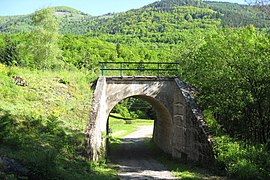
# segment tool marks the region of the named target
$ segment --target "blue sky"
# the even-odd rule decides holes
[[[65,5],[63,6],[68,6],[89,14],[96,16],[105,14],[111,12],[121,12],[142,7],[143,6],[156,1],[157,0],[0,0],[0,16],[13,15],[20,15],[33,13],[35,11],[47,7]],[[245,4],[244,0],[220,0],[221,1],[232,2],[241,4]]]

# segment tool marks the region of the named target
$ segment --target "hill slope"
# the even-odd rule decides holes
[[[96,165],[85,159],[85,144],[84,139],[85,125],[88,118],[90,106],[90,101],[92,93],[89,87],[89,82],[95,78],[95,75],[88,72],[77,71],[59,71],[55,72],[49,71],[33,71],[26,69],[15,67],[7,67],[0,63],[0,144],[0,179],[107,179],[112,179],[114,170],[106,169],[102,170],[102,164]]]
[[[78,33],[77,34],[81,33],[79,29],[85,20],[89,21],[90,20],[91,22],[92,16],[72,8],[64,6],[58,6],[56,7],[52,7],[50,8],[58,19],[59,19],[61,27],[61,29],[64,29],[62,33],[66,33],[65,29],[68,29],[67,33],[68,32]],[[28,32],[34,29],[31,18],[33,14],[28,14],[30,15],[10,16],[0,16],[0,31],[4,33],[9,33]],[[76,22],[76,24],[75,28],[68,25],[72,22]]]
[[[91,32],[100,33],[108,33],[113,34],[117,33],[126,34],[143,34],[146,32],[156,32],[173,31],[177,29],[204,28],[212,27],[217,25],[233,27],[239,27],[254,24],[255,27],[264,28],[270,27],[270,18],[268,14],[254,6],[241,5],[234,3],[214,2],[208,1],[204,2],[196,0],[161,0],[141,8],[128,11],[123,13],[111,14],[95,17],[71,8],[63,6],[56,7],[52,7],[55,15],[59,18],[61,26],[61,33],[83,34]],[[6,33],[27,32],[33,29],[31,21],[31,13],[30,15],[18,16],[0,17],[0,31]]]

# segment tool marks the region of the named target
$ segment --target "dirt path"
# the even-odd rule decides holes
[[[150,138],[152,134],[153,127],[149,126],[140,126],[138,130],[126,136],[122,141],[122,143],[117,151],[111,152],[110,157],[111,161],[117,165],[119,169],[119,178],[123,180],[130,179],[178,179],[173,177],[171,173],[161,164],[158,161],[154,160],[149,151],[145,146],[144,141],[145,138]]]

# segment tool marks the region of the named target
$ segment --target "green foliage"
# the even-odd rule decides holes
[[[141,38],[150,37],[157,33],[165,33],[172,32],[184,29],[203,28],[211,28],[221,24],[222,26],[237,27],[241,27],[253,24],[255,27],[262,28],[268,28],[270,24],[267,6],[262,6],[265,8],[259,8],[255,6],[240,5],[235,3],[216,2],[212,1],[190,0],[161,0],[153,3],[139,9],[131,10],[124,13],[120,13],[116,14],[112,13],[106,14],[102,16],[94,17],[79,11],[72,8],[62,6],[49,8],[45,8],[52,12],[55,17],[59,20],[61,28],[60,29],[62,34],[86,34],[94,31],[94,33],[127,34]],[[6,33],[31,32],[34,28],[31,19],[32,14],[30,15],[20,16],[0,17],[0,31]],[[171,34],[166,36],[171,36]]]
[[[211,134],[215,136],[213,136],[214,151],[216,156],[216,161],[218,169],[222,169],[226,170],[226,174],[230,177],[236,179],[267,179],[270,177],[269,170],[270,155],[266,145],[262,145],[258,144],[244,142],[244,141],[229,137],[221,127],[221,125],[215,120],[210,111],[206,111],[204,112]]]
[[[119,105],[118,103],[115,107],[115,109],[111,112],[119,113],[122,117],[131,118],[131,116],[127,107]]]
[[[223,15],[218,17],[221,18],[222,26],[229,27],[242,27],[250,25],[254,25],[255,27],[262,28],[269,28],[270,24],[269,18],[269,14],[261,9],[261,10],[256,7],[258,6],[254,6],[242,5],[234,3],[219,2],[209,1],[211,2],[207,2],[208,7],[219,12]]]
[[[183,65],[183,72],[182,77],[184,77],[200,89],[200,104],[204,109],[208,109],[212,111],[216,119],[224,126],[228,133],[234,136],[253,140],[260,143],[266,143],[270,137],[268,129],[269,119],[269,111],[264,107],[269,107],[269,87],[270,85],[268,81],[270,75],[268,70],[270,66],[269,55],[269,40],[268,36],[255,30],[252,26],[239,29],[222,29],[205,38],[205,42],[198,47],[183,55],[181,62]]]
[[[221,167],[225,166],[228,176],[238,179],[269,179],[270,175],[269,167],[270,157],[266,147],[262,145],[250,145],[240,141],[237,141],[227,136],[220,136],[215,138],[215,144],[214,149],[217,154],[217,160]]]
[[[31,32],[29,31],[33,30],[33,25],[31,20],[31,16],[29,15],[25,15],[21,16],[3,16],[5,17],[0,16],[0,30],[1,32],[9,34],[10,33],[22,33]]]
[[[0,63],[6,64],[9,65],[17,64],[19,58],[18,51],[18,46],[16,42],[14,42],[14,41],[11,37],[7,35],[3,35],[3,42],[1,43],[0,56]]]
[[[30,48],[32,52],[33,56],[33,59],[35,64],[38,69],[46,69],[61,68],[61,62],[59,58],[61,54],[61,52],[58,46],[58,40],[59,36],[58,32],[59,26],[57,20],[53,15],[51,10],[49,9],[41,9],[43,10],[36,11],[32,18],[34,23],[36,26],[35,30],[31,33],[30,40],[31,38],[30,45],[31,43]]]
[[[28,179],[113,179],[116,173],[113,169],[107,168],[104,163],[96,164],[89,162],[86,158],[84,133],[85,129],[85,125],[89,115],[91,92],[89,88],[89,84],[96,76],[85,70],[77,71],[58,71],[54,72],[48,71],[33,71],[16,67],[7,67],[0,64],[0,151],[1,157],[4,156],[14,159],[30,171],[21,178]],[[29,84],[24,87],[16,85],[12,78],[13,74],[17,75],[20,74]],[[59,79],[69,80],[69,84],[60,83]],[[0,177],[7,175],[0,168]],[[12,172],[15,178],[18,176],[16,172]]]
[[[212,114],[212,112],[208,110],[205,110],[203,113],[204,116],[207,121],[208,126],[209,130],[209,133],[210,131],[211,135],[218,136],[224,135],[224,128],[223,130],[221,126],[218,122],[214,117]]]
[[[219,20],[215,18],[217,13],[211,9],[192,7],[194,6],[174,6],[173,8],[167,9],[147,7],[141,9],[133,10],[127,12],[122,14],[117,14],[114,18],[98,19],[98,26],[93,26],[92,29],[98,32],[113,34],[121,34],[132,35],[133,37],[137,37],[141,39],[148,37],[154,36],[154,34],[158,34],[161,36],[175,36],[175,33],[184,29],[205,28],[207,29],[217,27],[215,26],[219,24]],[[186,20],[186,16],[192,16],[192,19]],[[156,39],[160,41],[160,37]],[[114,23],[116,22],[123,22],[121,23]]]
[[[145,101],[139,98],[132,97],[123,100],[116,105],[113,109],[112,112],[115,113],[119,113],[122,117],[134,119],[155,119],[155,113],[152,107],[152,105]]]
[[[270,65],[269,56],[269,35],[258,31],[252,26],[247,27],[236,29],[227,28],[214,31],[206,36],[196,45],[194,44],[180,54],[182,67],[182,77],[193,84],[200,89],[199,100],[198,102],[205,111],[210,131],[213,135],[218,136],[214,140],[216,156],[218,161],[219,166],[225,168],[228,176],[238,179],[269,179],[269,154],[267,148],[267,143],[269,140],[269,110],[265,107],[269,107],[269,69]],[[238,139],[229,138],[228,134],[233,137]]]

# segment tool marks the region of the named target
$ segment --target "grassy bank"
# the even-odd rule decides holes
[[[0,162],[0,178],[3,179],[7,178],[12,179],[22,178],[23,179],[114,179],[116,172],[106,166],[104,162],[94,163],[86,160],[84,133],[89,114],[92,92],[90,88],[90,83],[97,77],[89,71],[80,71],[76,70],[70,71],[44,71],[32,70],[15,67],[7,67],[0,64]]]

